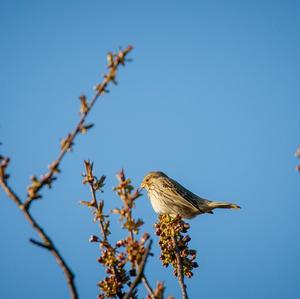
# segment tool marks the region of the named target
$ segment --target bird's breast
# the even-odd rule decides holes
[[[152,206],[155,212],[159,214],[167,213],[167,212],[166,208],[165,203],[162,197],[158,192],[153,189],[149,189],[148,194],[148,196],[150,200]]]

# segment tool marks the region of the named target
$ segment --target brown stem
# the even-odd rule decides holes
[[[99,226],[100,226],[103,237],[103,240],[106,241],[107,241],[107,236],[106,232],[104,228],[103,222],[101,221],[99,221]]]
[[[175,246],[175,252],[177,264],[177,274],[178,280],[181,290],[182,298],[184,299],[188,299],[188,297],[185,283],[184,282],[184,276],[183,271],[182,260],[180,255],[180,251],[179,251],[177,242],[176,238],[173,238],[173,239]]]
[[[13,191],[9,186],[4,178],[0,176],[0,184],[3,189],[9,197],[15,202],[18,207],[23,213],[25,217],[30,224],[37,232],[42,242],[34,241],[36,240],[31,240],[32,243],[50,251],[55,258],[57,263],[63,271],[65,276],[70,293],[71,299],[77,299],[78,295],[74,280],[74,275],[69,267],[58,250],[55,246],[53,242],[33,217],[30,212],[26,209],[17,195]]]
[[[145,275],[143,273],[142,281],[151,298],[153,299],[157,299],[156,298],[154,294],[153,290]]]
[[[39,246],[45,249],[50,250],[50,248],[48,244],[44,244],[44,243],[34,239],[30,238],[29,241],[33,244],[37,246]]]
[[[150,240],[148,245],[145,249],[145,252],[141,261],[138,267],[138,271],[137,275],[135,279],[132,283],[128,292],[124,295],[123,299],[129,299],[136,288],[141,282],[144,276],[144,271],[148,256],[149,256],[152,244],[152,240]]]

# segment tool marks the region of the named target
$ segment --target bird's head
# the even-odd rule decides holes
[[[155,183],[159,178],[164,177],[168,177],[163,172],[157,171],[152,171],[154,172],[149,172],[144,178],[140,186],[141,188],[145,188],[148,191],[153,184],[155,184]]]

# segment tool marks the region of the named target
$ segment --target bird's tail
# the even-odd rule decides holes
[[[210,201],[208,205],[213,209],[217,208],[234,209],[241,209],[241,207],[237,205],[232,203],[222,202],[216,202],[212,201],[211,203]]]

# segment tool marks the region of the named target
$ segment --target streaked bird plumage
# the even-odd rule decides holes
[[[164,214],[179,215],[184,218],[192,218],[200,214],[207,213],[213,213],[212,211],[216,208],[241,209],[238,205],[232,203],[211,201],[200,197],[190,191],[164,173],[159,171],[147,173],[141,184],[141,187],[146,189],[154,211],[159,214]]]

